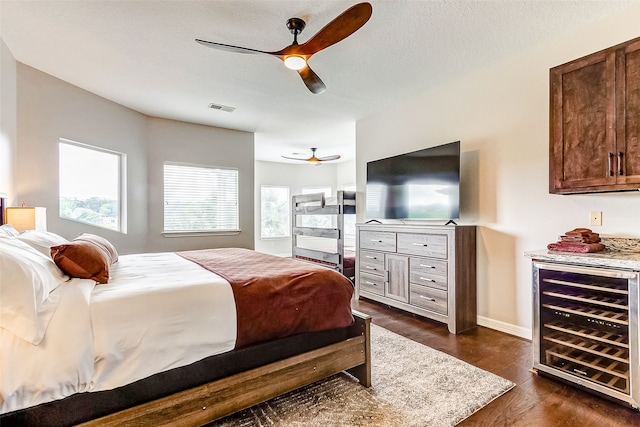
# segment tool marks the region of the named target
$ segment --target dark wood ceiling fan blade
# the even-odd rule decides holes
[[[315,72],[308,66],[298,71],[298,72],[307,88],[314,94],[320,94],[326,90],[326,86]]]
[[[310,159],[308,158],[299,158],[286,156],[282,155],[281,157],[286,159],[293,160],[303,161],[307,161]]]
[[[203,40],[199,39],[195,39],[196,42],[202,45],[220,50],[228,51],[237,53],[246,54],[271,54],[273,53],[258,50],[254,49],[241,47]]]
[[[352,34],[364,25],[368,21],[372,14],[372,5],[366,2],[357,4],[348,9],[326,25],[305,43],[299,45],[297,50],[300,54],[309,55],[313,55],[319,51],[339,42]]]
[[[331,156],[327,156],[318,158],[319,161],[328,161],[340,159],[341,156],[339,155],[329,155]]]

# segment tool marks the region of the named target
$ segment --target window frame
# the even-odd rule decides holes
[[[124,153],[64,138],[58,138],[58,216],[59,218],[84,224],[120,233],[127,234],[127,196],[126,185],[127,155]],[[60,155],[60,151],[61,145],[67,145],[100,153],[113,155],[117,157],[118,161],[117,187],[118,189],[118,216],[115,229],[90,222],[61,215],[61,189],[60,174],[61,170]]]
[[[241,223],[240,210],[240,174],[238,169],[233,167],[216,166],[199,164],[184,162],[168,161],[164,161],[162,165],[162,202],[163,206],[162,213],[162,230],[161,234],[165,237],[174,237],[203,236],[238,235],[241,231],[240,224]],[[237,223],[235,228],[196,230],[165,230],[166,221],[165,208],[167,204],[166,195],[165,168],[167,165],[181,167],[207,169],[234,171],[236,175],[236,188],[235,192],[236,200],[236,219]]]
[[[292,226],[291,221],[291,189],[289,186],[273,185],[261,185],[260,190],[260,239],[263,240],[286,239],[291,237],[291,230]],[[287,221],[286,234],[279,236],[264,236],[263,233],[264,206],[263,199],[263,190],[266,188],[275,188],[286,189],[287,193]]]

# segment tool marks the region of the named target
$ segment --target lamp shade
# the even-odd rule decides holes
[[[34,230],[46,231],[46,208],[42,207],[26,207],[7,207],[5,211],[6,215],[5,222],[12,225],[17,231]]]

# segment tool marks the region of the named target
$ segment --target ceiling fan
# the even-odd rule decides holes
[[[317,157],[315,153],[316,153],[317,148],[311,148],[312,156],[308,158],[298,158],[296,157],[280,156],[286,159],[304,161],[311,163],[313,165],[318,165],[322,163],[322,162],[336,160],[340,158],[340,155],[333,155],[322,157]]]
[[[285,24],[294,37],[292,44],[278,51],[270,52],[197,39],[195,41],[205,46],[217,49],[246,54],[266,54],[275,56],[284,62],[285,66],[298,72],[307,88],[315,95],[326,91],[326,86],[315,72],[308,65],[309,58],[321,50],[339,42],[352,34],[364,25],[369,19],[372,13],[372,8],[371,4],[364,2],[355,5],[348,9],[326,25],[305,43],[298,44],[297,37],[302,32],[306,25],[305,21],[300,18],[290,18]]]

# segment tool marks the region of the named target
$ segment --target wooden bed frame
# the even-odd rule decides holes
[[[81,426],[120,426],[124,425],[147,426],[200,426],[285,393],[346,370],[357,378],[364,387],[371,387],[370,332],[370,316],[354,311],[355,324],[349,328],[349,337],[345,340],[208,383],[81,424]]]
[[[292,257],[329,266],[351,279],[355,277],[355,264],[348,268],[344,264],[345,251],[344,250],[345,232],[344,215],[354,215],[356,211],[356,192],[339,190],[334,204],[328,204],[323,193],[317,193],[305,195],[292,195]],[[337,252],[334,253],[300,247],[297,242],[298,236],[309,236],[336,240]],[[301,215],[336,215],[336,228],[302,227],[298,226],[297,217]]]

